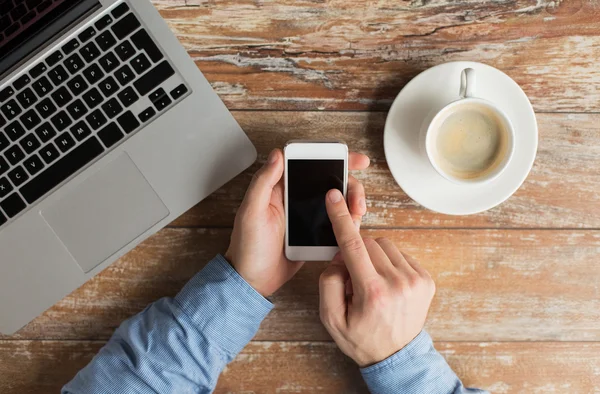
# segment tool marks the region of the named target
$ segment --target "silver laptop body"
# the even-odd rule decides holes
[[[12,4],[0,19],[5,41],[0,48],[0,196],[0,333],[13,333],[252,164],[257,156],[254,147],[150,2],[146,0],[9,0]],[[18,36],[25,32],[21,39],[12,42],[5,37]]]

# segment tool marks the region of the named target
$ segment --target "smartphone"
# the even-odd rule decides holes
[[[285,163],[285,208],[286,224],[285,253],[287,258],[293,261],[322,261],[331,260],[339,250],[326,209],[325,200],[328,191],[335,188],[341,191],[345,198],[347,193],[348,163],[348,149],[346,143],[338,142],[290,141],[284,149]]]

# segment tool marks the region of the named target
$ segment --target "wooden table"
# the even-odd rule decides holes
[[[600,3],[595,0],[510,0],[504,1],[396,0],[154,0],[156,6],[258,148],[258,163],[11,337],[0,337],[0,393],[54,393],[91,359],[121,321],[143,309],[151,301],[174,294],[207,260],[226,249],[235,213],[252,174],[271,149],[293,138],[338,138],[372,157],[373,167],[356,175],[366,186],[369,202],[363,235],[390,237],[424,264],[436,280],[438,291],[426,325],[438,348],[465,383],[500,393],[600,393],[600,64]],[[390,175],[383,152],[382,135],[386,112],[395,96],[409,80],[427,67],[454,60],[478,60],[503,70],[523,87],[538,114],[540,140],[537,161],[525,184],[505,204],[480,215],[457,217],[440,215],[422,208],[403,193]],[[326,264],[309,264],[272,299],[277,308],[268,316],[255,339],[223,373],[216,393],[366,393],[356,367],[337,350],[318,320],[318,277]]]

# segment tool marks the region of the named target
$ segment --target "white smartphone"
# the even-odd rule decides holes
[[[285,163],[285,203],[286,225],[285,250],[286,257],[293,261],[322,261],[331,260],[339,250],[332,226],[326,211],[325,199],[328,191],[335,188],[341,191],[346,198],[347,190],[348,166],[348,149],[346,143],[338,142],[290,141],[284,149]]]

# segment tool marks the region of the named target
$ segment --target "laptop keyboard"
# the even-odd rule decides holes
[[[186,85],[126,3],[122,2],[65,41],[43,59],[35,63],[9,85],[0,87],[0,226],[33,204],[84,167],[103,155],[158,117],[188,93]]]

